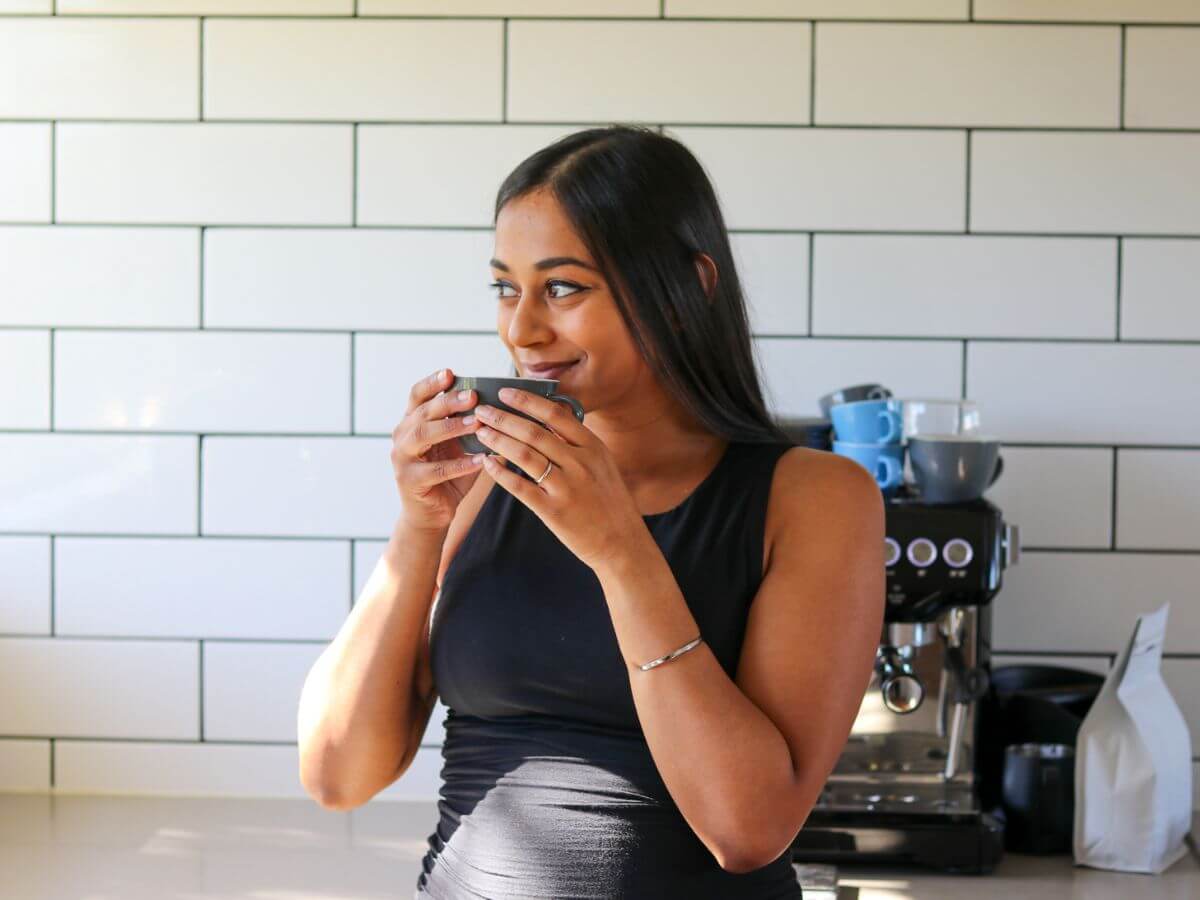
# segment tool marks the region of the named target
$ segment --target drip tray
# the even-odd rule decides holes
[[[887,783],[826,785],[813,808],[836,812],[871,812],[955,814],[965,814],[977,811],[978,807],[974,793],[969,785],[935,785],[915,783],[893,782]]]

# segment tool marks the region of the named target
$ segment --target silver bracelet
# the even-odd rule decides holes
[[[647,671],[682,655],[698,646],[702,642],[702,638],[699,634],[697,637],[675,650],[662,657],[638,666],[643,671]]]

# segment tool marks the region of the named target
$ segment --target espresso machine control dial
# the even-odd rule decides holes
[[[915,566],[919,568],[925,568],[929,566],[936,560],[938,551],[936,545],[926,537],[918,537],[909,543],[906,552],[908,560]]]
[[[956,569],[964,567],[970,563],[974,555],[973,548],[969,542],[961,538],[953,538],[942,547],[942,557],[949,566]]]
[[[885,567],[889,568],[895,565],[901,558],[902,554],[902,550],[898,541],[891,537],[885,537],[885,547],[884,551],[885,557]]]

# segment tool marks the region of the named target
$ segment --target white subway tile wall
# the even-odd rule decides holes
[[[1200,97],[1192,86],[1200,80],[1200,30],[1193,28],[1130,28],[1127,35],[1126,124],[1132,128],[1200,128]]]
[[[49,333],[45,331],[9,331],[0,331],[0,427],[19,429],[49,429],[50,365]]]
[[[74,119],[97,118],[188,119],[197,116],[199,92],[199,22],[195,19],[73,19],[62,17],[0,18],[0,118]]]
[[[513,121],[572,121],[596,119],[720,123],[807,124],[810,120],[811,25],[803,23],[717,22],[626,22],[515,21],[508,27],[508,117]],[[548,48],[564,48],[564,64],[546,55]]]
[[[1200,7],[1192,0],[1052,0],[973,0],[973,17],[977,20],[1026,20],[1056,22],[1096,21],[1124,23],[1143,22],[1171,22],[1200,23]]]
[[[1127,238],[1122,240],[1121,320],[1119,327],[1121,337],[1132,340],[1181,340],[1200,341],[1200,240]]]
[[[232,15],[236,16],[289,15],[347,15],[353,12],[354,0],[57,0],[56,8],[59,15]]]
[[[204,118],[222,119],[363,121],[386,119],[501,120],[503,96],[502,59],[504,26],[500,20],[394,20],[324,19],[300,20],[220,18],[206,21],[204,33],[205,67]]]
[[[1118,125],[1121,75],[1121,28],[1114,26],[1045,27],[1024,25],[825,23],[816,25],[816,42],[820,49],[815,71],[816,89],[814,119],[817,124],[1111,127]]]
[[[63,327],[196,328],[199,324],[200,272],[200,228],[103,228],[61,225],[52,228],[0,226],[0,315],[5,326]]]
[[[508,371],[488,282],[496,188],[520,160],[563,135],[609,121],[650,124],[688,145],[712,178],[731,235],[768,403],[777,415],[815,415],[818,395],[848,383],[881,380],[901,396],[971,397],[1004,445],[1005,473],[988,494],[1023,531],[1025,553],[994,603],[996,663],[1039,660],[1104,672],[1140,613],[1173,600],[1164,675],[1200,739],[1200,425],[1191,403],[1200,389],[1200,4],[1178,0],[450,0],[0,0],[0,791],[299,795],[295,720],[304,677],[361,595],[399,510],[388,451],[413,382],[436,369]],[[436,798],[446,707],[438,701],[412,767],[380,799]]]
[[[51,218],[51,186],[52,126],[44,123],[0,123],[0,217],[7,222],[49,222]],[[0,253],[0,266],[4,265],[5,255]]]

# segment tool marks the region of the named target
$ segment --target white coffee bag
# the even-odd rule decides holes
[[[1076,864],[1106,869],[1157,874],[1168,868],[1186,852],[1184,840],[1191,825],[1192,773],[1190,736],[1186,722],[1161,676],[1161,657],[1170,603],[1164,603],[1157,611],[1138,617],[1132,637],[1114,664],[1078,732],[1076,751],[1073,851]]]

